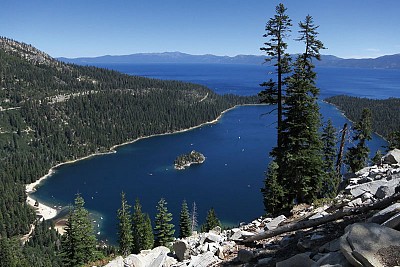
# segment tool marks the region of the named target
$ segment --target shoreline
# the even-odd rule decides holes
[[[334,107],[339,111],[342,116],[353,124],[355,123],[355,122],[348,118],[344,112],[343,110],[342,110],[336,105],[332,103],[326,102],[324,98],[322,101],[323,102]],[[372,133],[376,134],[377,136],[381,138],[386,142],[388,142],[388,140],[380,134],[376,132],[372,131]]]
[[[48,220],[54,218],[58,213],[58,211],[56,209],[42,203],[37,203],[40,204],[36,207],[35,205],[36,201],[30,196],[28,195],[26,201],[28,205],[32,206],[35,210],[37,215],[38,215],[42,216],[44,220]]]
[[[55,173],[57,168],[65,165],[75,163],[82,160],[88,159],[92,157],[116,153],[116,148],[130,144],[134,143],[140,140],[149,138],[154,137],[173,134],[183,133],[206,125],[213,124],[217,123],[225,113],[234,109],[241,106],[253,106],[264,105],[262,104],[242,104],[240,105],[236,105],[221,112],[219,116],[214,120],[202,123],[196,126],[194,126],[184,129],[176,131],[150,135],[136,138],[136,139],[119,144],[110,147],[109,151],[103,152],[99,152],[95,153],[79,158],[60,163],[57,164],[49,169],[48,173],[32,183],[25,185],[25,190],[27,194],[27,204],[31,206],[36,210],[37,214],[42,216],[46,220],[54,218],[58,214],[57,210],[40,202],[39,202],[39,209],[33,205],[37,202],[29,194],[36,191],[36,187],[40,185],[43,181],[50,177]]]

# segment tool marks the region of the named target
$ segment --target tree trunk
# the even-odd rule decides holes
[[[339,219],[347,216],[365,213],[370,210],[381,209],[386,207],[390,205],[391,203],[400,199],[400,193],[396,194],[370,205],[364,206],[358,208],[348,209],[342,209],[330,215],[325,216],[321,218],[304,221],[294,222],[287,224],[272,230],[268,230],[259,234],[249,237],[242,242],[247,243],[268,238],[276,236],[284,233],[317,226],[321,225],[328,222],[335,221]]]

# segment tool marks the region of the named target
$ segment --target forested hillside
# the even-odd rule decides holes
[[[29,45],[5,38],[0,38],[0,195],[0,237],[14,237],[28,232],[30,225],[35,219],[35,215],[25,202],[26,198],[24,184],[31,183],[48,172],[49,168],[58,163],[88,155],[95,152],[108,151],[111,146],[144,136],[180,130],[213,120],[224,110],[238,104],[255,103],[257,98],[228,95],[221,96],[202,86],[178,81],[164,81],[126,75],[113,71],[91,67],[85,67],[67,64],[56,61],[46,54]]]
[[[361,117],[362,112],[364,108],[370,109],[372,114],[372,125],[373,131],[377,133],[386,138],[388,138],[391,133],[400,131],[400,116],[397,115],[400,114],[400,98],[391,98],[382,100],[380,99],[372,99],[355,97],[349,96],[341,95],[339,96],[335,96],[325,99],[325,101],[334,105],[340,109],[344,113],[346,117],[353,121],[358,121]]]

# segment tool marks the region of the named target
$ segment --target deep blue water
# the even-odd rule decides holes
[[[149,138],[118,148],[117,153],[95,157],[60,167],[52,177],[46,180],[33,196],[48,204],[65,206],[73,202],[75,194],[79,192],[85,199],[87,208],[93,212],[99,225],[99,239],[107,239],[113,243],[116,241],[116,212],[119,207],[121,190],[126,193],[128,201],[133,204],[136,197],[140,199],[144,211],[154,218],[157,202],[162,197],[166,198],[169,210],[174,216],[176,226],[182,201],[186,199],[190,206],[195,200],[199,213],[199,223],[203,222],[208,209],[214,207],[220,219],[227,224],[235,225],[243,221],[249,222],[263,213],[262,197],[260,191],[263,182],[264,172],[269,161],[268,154],[275,142],[274,116],[260,116],[273,108],[269,106],[244,106],[227,112],[218,123],[201,127],[187,132]],[[262,82],[268,71],[267,66],[241,65],[150,65],[109,65],[108,67],[130,74],[139,75],[156,78],[182,80],[204,84],[219,93],[235,93],[243,95],[256,94],[260,89],[258,84]],[[353,69],[326,69],[319,70],[319,85],[322,97],[345,93],[350,95],[379,98],[400,97],[400,71]],[[193,150],[201,151],[206,157],[205,163],[182,171],[173,170],[173,162],[177,155]],[[321,111],[325,120],[330,117],[337,128],[342,127],[346,120],[337,109],[321,101]],[[386,143],[380,138],[376,136],[369,144],[373,153]]]

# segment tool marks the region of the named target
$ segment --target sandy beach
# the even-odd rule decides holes
[[[37,202],[28,195],[27,198],[27,203],[35,209],[37,214],[43,216],[44,219],[46,220],[54,218],[57,214],[57,210],[41,203],[40,202],[38,207],[35,207],[35,202]]]

